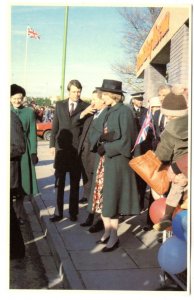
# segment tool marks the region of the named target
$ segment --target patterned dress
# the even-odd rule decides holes
[[[97,213],[102,213],[103,201],[103,194],[104,176],[104,169],[105,155],[101,156],[99,162],[96,173],[96,179],[94,191],[93,198],[93,205],[92,210]],[[107,127],[107,123],[105,123],[104,128],[104,133],[107,133],[108,131]]]
[[[103,199],[103,192],[104,174],[104,164],[105,158],[103,155],[100,159],[97,170],[96,175],[96,180],[93,197],[93,202],[92,211],[96,212],[97,213],[102,213]]]

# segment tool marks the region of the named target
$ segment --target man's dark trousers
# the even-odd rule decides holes
[[[70,188],[69,207],[69,212],[70,216],[77,216],[78,212],[79,191],[79,186],[81,175],[81,169],[79,165],[77,169],[73,168],[69,171],[70,181]],[[57,205],[59,216],[63,216],[64,195],[65,182],[66,178],[66,174],[67,172],[62,173],[64,174],[60,174],[60,175],[57,179]]]

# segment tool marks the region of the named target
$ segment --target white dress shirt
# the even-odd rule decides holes
[[[68,102],[69,110],[70,112],[71,110],[71,104],[75,105],[73,106],[75,111],[76,108],[78,103],[77,104],[77,100],[76,102],[71,100],[70,98],[69,100],[69,104]]]

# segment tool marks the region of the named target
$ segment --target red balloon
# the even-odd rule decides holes
[[[149,211],[149,214],[151,219],[154,224],[158,223],[164,215],[165,214],[166,202],[166,198],[160,198],[156,200],[151,204]]]
[[[151,219],[154,224],[159,223],[162,217],[164,216],[166,207],[166,198],[160,198],[156,200],[151,204],[149,211],[149,214]],[[183,210],[179,207],[181,206],[177,206],[174,211],[172,218],[173,219],[176,215],[178,213]],[[172,229],[171,226],[165,229],[168,230],[168,231]]]

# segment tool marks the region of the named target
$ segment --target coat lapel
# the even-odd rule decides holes
[[[65,116],[68,118],[70,118],[69,111],[69,109],[68,100],[64,100],[63,104],[63,108]]]

